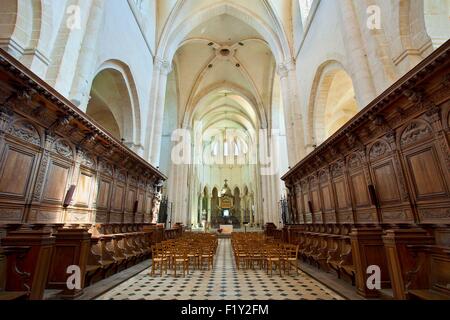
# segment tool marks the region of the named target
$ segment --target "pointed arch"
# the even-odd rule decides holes
[[[341,63],[335,60],[329,60],[320,65],[315,76],[308,104],[308,120],[309,118],[308,138],[311,145],[319,144],[323,142],[341,127],[359,111],[359,107],[356,101],[354,88],[352,78]]]
[[[188,34],[191,30],[214,17],[224,14],[230,15],[240,20],[254,28],[267,42],[277,62],[282,63],[290,59],[291,55],[290,47],[280,21],[268,1],[264,0],[263,3],[267,10],[271,19],[271,25],[269,25],[260,17],[237,4],[225,2],[219,3],[200,10],[182,21],[178,21],[185,2],[184,0],[179,0],[172,11],[164,28],[158,48],[157,56],[166,61],[172,61],[177,50]]]
[[[119,97],[125,99],[125,103],[118,105],[116,105],[114,110],[111,110],[119,125],[121,136],[130,147],[141,145],[141,127],[140,104],[136,86],[132,72],[127,64],[119,60],[112,59],[101,63],[92,82],[92,87],[91,92],[95,87],[95,80],[101,75],[108,74],[108,77],[112,77],[117,88],[122,90],[119,95]],[[120,103],[120,101],[111,101],[111,103]],[[90,102],[88,106],[88,114],[89,108]],[[111,109],[114,106],[110,105]]]

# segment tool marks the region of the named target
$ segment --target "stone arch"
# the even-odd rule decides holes
[[[2,7],[6,10],[0,9],[0,20],[7,22],[2,25],[2,38],[5,39],[0,46],[14,56],[40,76],[44,75],[49,62],[47,50],[48,50],[52,36],[53,25],[52,18],[52,4],[47,0],[2,0]]]
[[[224,14],[228,14],[240,20],[254,28],[268,43],[277,62],[282,63],[291,57],[290,49],[287,38],[283,31],[282,26],[273,9],[267,1],[263,1],[266,8],[269,11],[272,22],[271,26],[262,20],[259,16],[236,4],[222,2],[199,11],[183,21],[177,21],[180,13],[183,8],[184,1],[178,1],[173,10],[167,22],[162,34],[157,56],[166,61],[172,61],[177,50],[189,32],[189,31],[216,16]]]
[[[110,60],[103,63],[98,70],[92,82],[91,93],[91,99],[85,112],[90,115],[108,130],[118,139],[124,139],[126,145],[133,149],[137,149],[140,145],[141,132],[140,105],[136,85],[130,69],[125,63],[117,60]],[[103,119],[92,115],[99,112],[103,112],[108,118]],[[115,124],[111,120],[115,120]]]
[[[416,63],[426,56],[450,38],[450,22],[448,18],[450,11],[450,2],[438,0],[418,0],[414,1],[406,0],[400,0],[398,4],[398,37],[402,48],[399,53],[403,52],[407,55],[418,56],[412,61]],[[398,63],[403,59],[403,55],[396,58]]]
[[[309,143],[312,145],[317,145],[323,142],[333,134],[349,120],[359,111],[359,107],[355,97],[355,91],[352,79],[342,64],[335,60],[331,60],[324,63],[319,67],[314,80],[311,92],[308,110],[309,122]]]
[[[434,49],[440,46],[447,41],[450,37],[450,1],[446,0],[424,0],[424,6],[423,11],[425,23],[426,30],[428,35],[431,39],[432,44]]]

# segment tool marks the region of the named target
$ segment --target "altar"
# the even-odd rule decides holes
[[[228,235],[232,234],[234,229],[233,226],[234,225],[220,225],[220,229],[222,230],[222,234]]]

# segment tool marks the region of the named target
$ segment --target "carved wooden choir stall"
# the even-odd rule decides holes
[[[447,42],[372,102],[341,129],[288,172],[283,178],[289,191],[290,212],[295,225],[285,226],[282,236],[289,242],[300,244],[300,252],[303,259],[324,270],[334,270],[337,275],[353,281],[359,294],[365,297],[376,297],[380,294],[379,290],[371,290],[366,284],[367,278],[373,273],[367,273],[369,267],[375,265],[381,268],[381,284],[383,288],[392,288],[395,299],[450,299],[450,152],[449,148],[450,128],[450,42]],[[273,227],[267,230],[274,234]]]
[[[0,237],[1,241],[0,264],[0,299],[13,299],[17,298],[42,299],[46,288],[66,289],[67,268],[72,265],[80,266],[83,287],[131,266],[149,257],[151,244],[162,241],[164,236],[164,229],[152,224],[152,215],[156,214],[161,184],[166,178],[157,170],[110,135],[99,125],[7,53],[0,50]],[[62,296],[72,297],[81,294],[82,290],[63,290]]]

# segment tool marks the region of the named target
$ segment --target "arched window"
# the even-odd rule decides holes
[[[214,142],[216,143],[213,143],[212,148],[212,154],[213,156],[217,156],[219,153],[219,146],[218,142]]]
[[[301,15],[303,25],[305,25],[308,19],[314,0],[299,0]]]
[[[224,144],[224,155],[225,157],[229,156],[229,146],[228,141],[225,141]]]
[[[241,138],[236,138],[230,142],[231,141],[227,140],[226,139],[223,143],[223,156],[227,157],[231,155],[236,156],[244,155],[248,153],[248,146],[246,142]],[[219,155],[219,151],[220,145],[219,143],[220,139],[216,140],[214,140],[211,145],[211,152],[212,156],[216,157]]]

